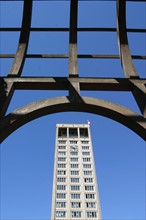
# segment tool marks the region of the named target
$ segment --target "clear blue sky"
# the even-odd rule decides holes
[[[146,220],[146,214],[145,210],[146,202],[146,178],[145,174],[146,162],[146,144],[138,135],[124,126],[114,121],[104,117],[87,113],[80,113],[67,112],[49,115],[38,119],[27,124],[16,131],[5,140],[1,145],[1,206],[0,214],[1,220],[37,220],[50,219],[51,207],[53,167],[56,123],[87,123],[87,119],[92,122],[91,131],[93,142],[94,153],[101,206],[103,220]],[[89,2],[79,1],[79,10],[78,27],[116,27],[116,3],[112,1],[91,1]],[[69,27],[69,1],[51,1],[35,1],[33,7],[32,27],[54,27]],[[116,37],[116,33],[81,33],[78,34],[78,53],[95,54],[118,54],[118,45]],[[30,43],[28,49],[28,53],[68,53],[68,33],[41,33],[33,32],[30,36]],[[63,59],[59,60],[52,60],[33,59],[26,61],[23,72],[23,76],[68,76],[68,60]],[[79,61],[79,72],[80,76],[109,77],[123,77],[123,73],[119,60],[99,60],[83,59]],[[17,108],[30,102],[45,98],[67,95],[67,91],[16,91],[11,104],[8,110],[10,112]],[[1,16],[0,21],[1,26],[12,27],[20,27],[21,23],[22,1],[15,1],[11,2],[3,1],[0,5]],[[127,107],[140,114],[134,99],[130,93],[126,92],[122,93],[116,92],[82,92],[81,95],[105,99]],[[146,17],[146,3],[127,2],[127,24],[128,28],[146,28],[145,15]],[[15,53],[19,37],[19,33],[15,32],[10,33],[2,32],[0,38],[0,45],[1,53]],[[136,55],[145,54],[146,38],[145,34],[128,33],[131,52]],[[12,59],[1,59],[0,68],[1,77],[6,75],[12,63]],[[145,77],[146,67],[145,61],[135,60],[134,63],[141,77]]]

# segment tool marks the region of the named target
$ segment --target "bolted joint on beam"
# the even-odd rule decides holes
[[[69,97],[71,102],[80,101],[81,97],[80,96],[80,86],[79,82],[71,82],[70,80],[69,93]]]

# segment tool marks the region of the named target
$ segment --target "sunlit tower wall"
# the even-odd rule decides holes
[[[92,143],[89,124],[57,124],[56,129],[56,146],[54,162],[54,178],[53,182],[52,203],[52,220],[67,219],[96,219],[100,220],[101,218],[100,206],[95,168],[94,163],[94,156],[92,147]]]

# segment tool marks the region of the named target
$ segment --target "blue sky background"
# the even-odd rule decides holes
[[[102,215],[103,220],[142,220],[146,219],[145,205],[146,203],[146,178],[145,173],[146,157],[145,142],[136,134],[124,126],[110,119],[97,115],[87,113],[71,112],[67,112],[49,115],[30,122],[13,133],[1,144],[1,207],[0,214],[1,220],[15,220],[32,219],[37,220],[50,219],[53,175],[53,166],[56,124],[59,123],[87,123],[87,119],[92,122],[91,129],[91,133],[93,140],[93,144]],[[78,27],[116,27],[116,2],[112,1],[79,1],[79,10]],[[69,27],[69,1],[34,1],[33,8],[32,27]],[[78,35],[78,53],[93,54],[118,54],[118,44],[115,32],[90,32],[80,32]],[[60,33],[54,32],[55,33],[42,32],[44,33],[33,32],[30,36],[30,41],[28,49],[28,53],[68,53],[68,40],[69,36],[67,32]],[[98,77],[123,77],[123,72],[120,64],[120,60],[86,59],[78,59],[79,75],[83,77],[89,76]],[[27,59],[25,63],[22,76],[68,76],[68,59],[33,59],[31,60]],[[20,27],[23,5],[23,1],[0,1],[0,8],[1,13],[0,18],[1,27]],[[45,98],[68,95],[66,91],[16,91],[13,98],[7,113],[8,113],[19,107],[34,101]],[[122,93],[118,92],[90,92],[82,91],[81,95],[105,99],[127,107],[138,113],[140,113],[134,99],[130,93],[126,92]],[[146,28],[146,3],[127,2],[127,28]],[[19,37],[19,32],[2,32],[0,36],[0,45],[1,53],[5,54],[10,53],[15,54]],[[131,53],[136,55],[145,54],[146,42],[146,38],[145,34],[129,33],[128,36]],[[14,59],[0,59],[0,72],[1,76],[6,76]],[[146,63],[142,60],[134,60],[134,63],[140,76],[144,78],[146,70]]]

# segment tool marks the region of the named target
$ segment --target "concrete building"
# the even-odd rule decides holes
[[[101,219],[100,207],[96,177],[96,173],[94,163],[94,157],[92,147],[92,143],[89,124],[57,124],[56,129],[56,144],[54,166],[54,179],[53,183],[52,206],[52,215],[51,219],[54,220],[64,219],[68,220],[73,219],[81,219],[83,220],[94,219],[98,220]]]

